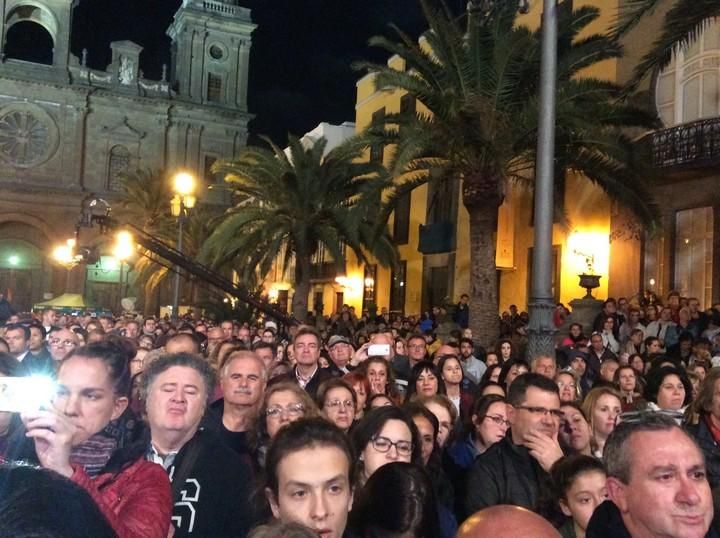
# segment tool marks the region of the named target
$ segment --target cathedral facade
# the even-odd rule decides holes
[[[111,42],[112,62],[102,71],[87,66],[87,50],[76,56],[70,50],[72,15],[78,0],[6,0],[0,4],[0,195],[0,292],[9,291],[15,308],[25,310],[34,303],[67,290],[81,292],[87,287],[119,287],[116,277],[98,277],[96,286],[84,268],[76,268],[66,284],[64,269],[54,266],[48,255],[54,246],[72,237],[82,198],[93,192],[111,201],[120,188],[120,174],[137,169],[187,169],[212,184],[209,168],[216,159],[232,157],[245,145],[247,136],[247,87],[252,25],[249,10],[237,5],[237,0],[183,0],[167,31],[171,41],[171,61],[158,81],[145,78],[140,67],[141,46],[128,40]],[[29,31],[39,36],[31,48],[21,46]],[[209,190],[208,201],[212,202],[213,190]]]

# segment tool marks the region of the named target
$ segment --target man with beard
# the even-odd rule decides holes
[[[471,338],[461,338],[460,343],[460,350],[461,366],[466,377],[471,378],[469,379],[478,385],[487,368],[484,362],[474,356],[474,344]]]
[[[557,386],[555,382],[539,374],[529,373],[517,377],[510,386],[508,394],[508,417],[511,427],[510,434],[477,458],[469,473],[466,500],[465,513],[471,514],[486,507],[502,504],[516,505],[537,511],[540,493],[547,485],[549,471],[553,464],[563,456],[557,437],[562,414]]]

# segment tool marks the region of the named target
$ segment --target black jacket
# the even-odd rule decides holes
[[[392,367],[396,378],[405,380],[409,381],[411,377],[412,370],[412,366],[410,364],[408,356],[404,355],[395,355],[391,362]]]
[[[531,457],[527,448],[513,443],[509,432],[505,438],[492,446],[484,453],[476,459],[469,471],[465,501],[465,514],[471,514],[484,508],[500,504],[509,504],[521,506],[534,511],[538,508],[541,494],[549,491],[549,476],[535,459]]]
[[[620,511],[612,501],[608,500],[598,506],[593,513],[588,523],[586,531],[586,538],[632,538],[624,523]],[[717,532],[711,527],[706,535],[706,538],[718,538]]]
[[[611,501],[607,500],[598,506],[593,513],[589,521],[586,531],[586,538],[632,538],[624,524],[619,510],[615,504]]]
[[[311,397],[314,400],[316,396],[318,388],[322,382],[333,377],[332,373],[328,369],[324,368],[318,367],[315,373],[305,386],[305,390]],[[296,365],[288,375],[286,379],[299,384],[297,379],[296,372]]]
[[[184,445],[169,468],[168,473],[172,480],[185,475],[184,485],[174,499],[173,520],[176,538],[185,537],[203,537],[230,538],[246,536],[253,524],[250,503],[251,490],[253,485],[251,470],[238,455],[222,443],[215,433],[201,428],[192,439]],[[189,469],[185,469],[183,462],[187,457],[189,462],[194,452],[194,461]]]
[[[707,467],[708,479],[711,488],[713,489],[720,485],[720,447],[715,441],[705,421],[705,417],[701,416],[697,425],[688,426],[687,431],[696,441],[703,453]]]
[[[18,367],[18,376],[44,375],[55,378],[55,364],[52,358],[48,352],[45,349],[44,352],[37,355],[28,352]]]

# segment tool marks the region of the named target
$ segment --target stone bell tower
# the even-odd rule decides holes
[[[171,82],[180,100],[243,111],[247,111],[247,94],[249,59],[252,33],[256,26],[251,21],[249,9],[239,6],[236,0],[184,0],[167,32],[172,41]]]

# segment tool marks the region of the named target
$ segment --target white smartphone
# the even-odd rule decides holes
[[[368,353],[368,357],[381,356],[388,356],[390,353],[390,344],[371,344],[368,348],[367,355]]]
[[[49,407],[56,393],[56,384],[54,380],[45,376],[31,376],[27,377],[0,377],[0,411],[13,413],[31,412]]]

